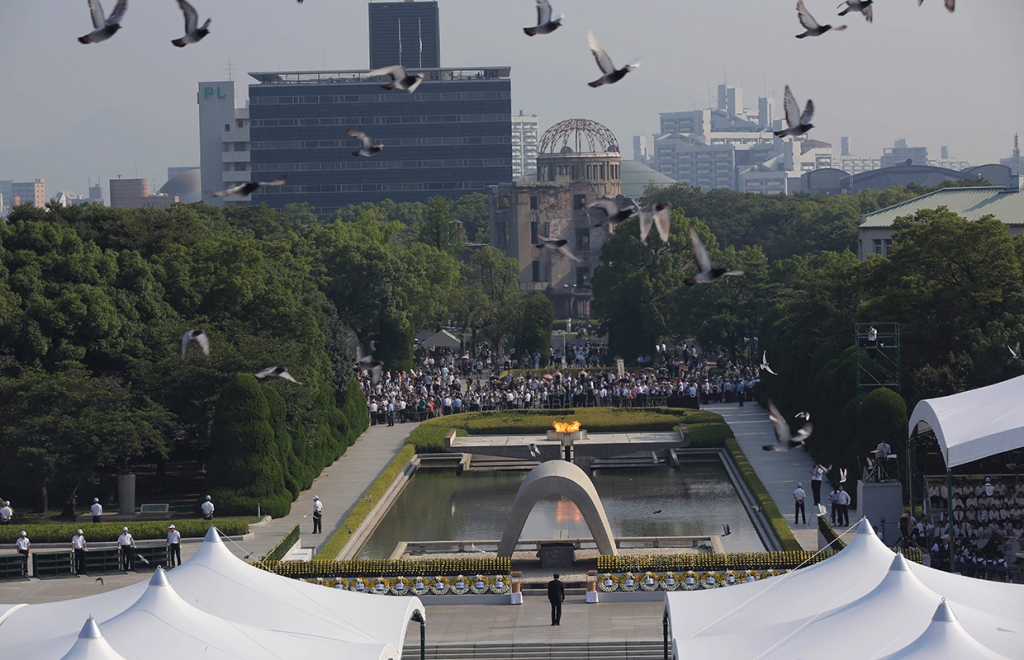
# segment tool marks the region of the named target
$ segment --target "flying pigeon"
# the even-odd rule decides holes
[[[804,446],[804,442],[810,436],[813,426],[808,422],[793,436],[787,422],[770,399],[768,403],[770,418],[777,441],[774,445],[765,445],[761,448],[766,451],[787,451]]]
[[[731,530],[729,525],[727,524],[723,524],[723,532],[722,536],[724,537],[729,535],[731,534]]]
[[[751,510],[755,515],[763,512],[763,507],[756,505],[751,505],[750,508]]]
[[[588,34],[588,38],[589,44],[598,65],[604,75],[600,78],[587,84],[592,87],[598,87],[607,84],[612,84],[619,81],[628,73],[640,65],[639,61],[632,62],[621,69],[616,69],[611,59],[597,41],[592,32]]]
[[[102,577],[97,577],[94,582],[98,582],[102,585],[104,585],[104,581]]]
[[[841,468],[840,469],[840,476],[839,483],[845,483],[847,480],[847,469]]]
[[[784,130],[773,132],[776,137],[798,136],[802,135],[814,127],[810,122],[814,112],[813,100],[808,99],[806,106],[802,114],[800,113],[799,106],[788,85],[785,88],[784,103],[784,107],[786,122],[788,126]]]
[[[305,384],[294,379],[286,368],[275,366],[263,369],[260,371],[253,374],[256,378],[261,379],[271,376],[276,376],[299,385],[303,385]]]
[[[127,0],[118,0],[118,1],[109,17],[104,17],[103,10],[98,0],[88,0],[88,5],[95,30],[89,34],[79,38],[79,42],[83,44],[98,43],[106,40],[113,36],[121,27],[120,23],[124,16],[127,6]]]
[[[762,357],[762,362],[760,368],[761,370],[774,375],[779,375],[771,369],[767,361],[766,356],[766,350]]]
[[[362,132],[354,129],[347,129],[346,133],[357,140],[361,143],[361,147],[358,151],[353,151],[352,155],[358,157],[370,157],[378,153],[383,149],[383,145],[374,145],[372,140],[369,136]]]
[[[948,12],[953,13],[955,10],[955,0],[944,0],[944,5]],[[919,7],[923,4],[923,0],[918,0]]]
[[[279,186],[284,185],[287,179],[287,175],[283,175],[278,178],[268,182],[253,181],[236,184],[222,191],[211,193],[215,197],[225,197],[238,196],[242,197],[250,195],[261,187],[266,186]]]
[[[1011,354],[1011,359],[1017,359],[1021,358],[1021,342],[1017,341],[1016,348],[1011,348],[1008,344],[1007,347]]]
[[[810,36],[819,36],[830,30],[842,31],[846,29],[845,25],[834,27],[830,25],[819,25],[810,13],[806,10],[803,0],[798,0],[796,6],[800,23],[806,30],[805,32],[795,36],[800,39]]]
[[[596,227],[607,225],[614,227],[639,213],[640,209],[636,203],[632,198],[624,197],[620,195],[615,199],[604,197],[598,199],[584,205],[586,209],[597,209],[603,212],[606,216],[604,220],[594,225]]]
[[[685,285],[690,286],[701,284],[712,283],[725,276],[734,276],[743,275],[743,270],[731,270],[724,268],[714,268],[706,249],[694,228],[690,227],[691,246],[697,265],[700,270],[695,276],[684,280]]]
[[[536,0],[538,16],[538,26],[525,28],[524,29],[525,34],[532,37],[538,34],[549,34],[561,26],[564,15],[560,15],[556,18],[552,20],[552,8],[548,0]]]
[[[663,242],[668,243],[670,235],[670,215],[671,203],[666,202],[648,205],[640,211],[640,241],[646,245],[646,240],[652,226],[656,227]]]
[[[795,414],[793,418],[801,418],[807,421],[810,421],[811,417],[810,413],[805,411],[802,411]]]
[[[368,77],[382,76],[386,76],[390,77],[391,81],[381,86],[389,90],[395,89],[406,90],[411,93],[415,91],[422,82],[424,78],[423,74],[419,73],[412,75],[408,74],[405,68],[400,65],[394,65],[370,71]]]
[[[207,358],[210,355],[209,340],[207,333],[201,329],[196,329],[185,332],[181,337],[181,360],[185,361],[189,344],[193,340],[197,342],[201,348],[203,353]]]
[[[871,23],[873,20],[873,10],[871,6],[874,0],[845,0],[838,7],[846,7],[837,15],[843,16],[852,11],[858,11],[863,14],[867,22]]]
[[[539,459],[541,455],[539,450],[536,444],[530,442],[529,447],[530,456],[534,459]]]
[[[655,509],[651,511],[654,514],[658,514],[662,513],[662,509]]]
[[[565,246],[568,241],[564,239],[552,239],[544,236],[538,235],[538,243],[534,246],[539,249],[550,248],[555,250],[564,256],[578,262],[581,260],[571,253]]]
[[[356,371],[359,372],[366,370],[371,371],[372,384],[376,385],[379,382],[383,364],[383,361],[375,359],[371,356],[365,356],[356,361],[355,366]]]
[[[199,16],[195,9],[185,0],[177,0],[179,6],[184,13],[185,21],[185,36],[178,39],[172,40],[172,44],[177,47],[183,47],[188,44],[196,43],[206,36],[209,32],[209,27],[212,20],[208,18],[202,27],[198,27]]]
[[[819,516],[823,516],[827,515],[827,511],[826,507],[822,504],[820,502],[817,506],[817,515]]]

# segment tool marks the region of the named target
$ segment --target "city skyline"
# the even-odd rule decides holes
[[[511,64],[513,113],[538,114],[541,131],[565,118],[582,117],[603,123],[615,133],[626,158],[633,136],[656,133],[660,113],[716,106],[715,89],[722,81],[745,89],[748,102],[767,93],[781,107],[782,88],[789,83],[800,98],[813,98],[818,109],[810,137],[837,145],[847,135],[857,156],[877,157],[898,138],[935,153],[946,145],[951,155],[978,165],[1009,157],[1024,105],[1024,90],[1013,84],[1024,68],[1014,57],[1013,27],[1022,24],[1024,6],[1009,0],[965,5],[951,15],[937,7],[909,2],[880,6],[871,25],[857,15],[836,18],[831,4],[815,1],[808,8],[822,20],[850,25],[848,31],[805,40],[792,38],[800,30],[790,1],[717,3],[650,0],[630,4],[630,23],[623,23],[618,0],[562,1],[554,9],[567,15],[562,30],[530,39],[520,31],[536,18],[532,2],[476,3],[465,0],[440,2],[441,66],[460,67]],[[197,81],[226,79],[229,58],[242,100],[246,97],[250,71],[356,69],[368,67],[367,3],[356,3],[349,13],[335,3],[228,0],[196,7],[213,21],[209,38],[179,51],[168,43],[180,30],[180,14],[172,4],[131,6],[121,31],[108,42],[83,47],[74,40],[89,28],[86,4],[40,0],[31,4],[9,3],[0,8],[10,35],[0,45],[8,92],[0,98],[0,179],[23,181],[46,178],[48,198],[62,190],[85,193],[88,179],[108,181],[119,173],[164,181],[168,167],[195,164],[200,156],[195,92]],[[585,42],[591,29],[619,66],[639,56],[644,65],[614,87],[592,90],[585,85],[598,72]],[[971,53],[970,63],[956,53]]]

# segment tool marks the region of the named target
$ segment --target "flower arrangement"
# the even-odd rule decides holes
[[[636,575],[631,572],[627,572],[622,575],[620,582],[620,587],[623,592],[634,592],[639,587]]]
[[[451,581],[451,592],[456,595],[462,595],[468,592],[470,588],[470,582],[465,576],[460,574]]]
[[[700,576],[700,586],[704,589],[712,589],[722,586],[722,578],[716,571],[707,571]]]
[[[725,586],[731,586],[742,583],[742,580],[740,576],[737,572],[730,569],[724,572],[723,577],[723,582]]]
[[[385,594],[389,593],[391,585],[390,581],[386,578],[382,577],[378,577],[373,582],[371,592],[377,594]]]
[[[368,586],[366,580],[363,578],[356,578],[351,581],[349,586],[350,590],[358,592],[364,592],[368,591]]]
[[[619,587],[619,582],[615,575],[609,573],[605,573],[598,577],[597,587],[601,591],[607,593],[616,591]]]
[[[661,589],[667,591],[676,591],[680,586],[680,580],[678,575],[671,571],[667,571],[662,577],[660,584]]]
[[[490,584],[490,589],[492,593],[500,595],[506,594],[511,591],[511,580],[509,576],[497,575]]]
[[[682,589],[688,591],[692,591],[700,588],[700,575],[694,571],[690,570],[683,575],[682,584]]]
[[[470,591],[473,593],[478,595],[488,593],[490,585],[490,582],[486,576],[478,574],[472,578],[470,585]]]
[[[420,576],[413,579],[409,590],[414,594],[418,596],[424,595],[430,591],[431,587],[430,583],[425,578]]]
[[[336,578],[328,585],[332,588],[339,588],[339,584],[342,589],[348,590],[350,587],[349,581],[344,578]]]
[[[743,580],[748,583],[756,581],[761,578],[759,574],[756,570],[744,570],[743,573]]]
[[[449,581],[446,577],[438,575],[434,578],[429,590],[435,595],[443,595],[449,592],[451,586]]]
[[[411,584],[409,580],[403,576],[395,577],[391,582],[391,592],[392,594],[401,596],[410,593],[411,589]]]
[[[639,583],[641,589],[645,591],[652,592],[657,590],[660,585],[661,579],[658,574],[650,571],[647,571],[641,577]]]

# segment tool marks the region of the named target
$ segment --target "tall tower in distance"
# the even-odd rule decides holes
[[[370,2],[369,7],[369,69],[375,69],[400,64],[410,69],[440,68],[439,10],[437,1],[422,1],[406,0],[402,2]]]

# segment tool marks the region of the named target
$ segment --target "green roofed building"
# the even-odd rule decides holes
[[[991,215],[1005,224],[1012,235],[1024,232],[1024,176],[1011,176],[1006,186],[965,187],[940,189],[910,200],[861,216],[858,233],[858,256],[863,261],[871,254],[888,255],[894,232],[893,225],[896,218],[912,216],[921,210],[931,210],[943,207],[971,221]]]

